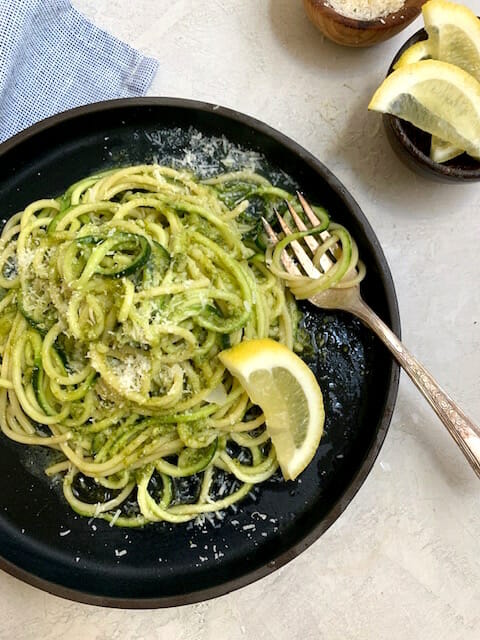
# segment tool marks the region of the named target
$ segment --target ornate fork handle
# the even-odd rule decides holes
[[[408,350],[383,321],[362,300],[357,298],[349,304],[347,310],[354,314],[366,323],[385,344],[417,387],[421,391],[462,451],[478,477],[480,478],[480,429],[463,412],[451,398],[439,385],[426,369]]]

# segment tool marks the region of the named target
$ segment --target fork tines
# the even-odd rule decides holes
[[[298,261],[305,271],[308,276],[312,278],[318,278],[323,274],[316,267],[307,253],[298,240],[291,241],[290,246]],[[297,196],[299,200],[305,215],[314,227],[322,224],[311,207],[301,193],[297,192]],[[295,262],[286,251],[283,251],[281,258],[283,264],[287,272],[297,275],[302,275]],[[299,231],[308,231],[309,229],[297,213],[290,203],[285,201],[291,216],[296,226]],[[306,235],[303,240],[313,256],[320,246],[320,244],[313,235]],[[279,238],[271,226],[266,219],[262,217],[263,226],[272,244],[278,244]],[[325,253],[320,257],[319,264],[325,274],[334,264],[334,261]],[[274,210],[282,230],[286,236],[293,233],[289,226],[275,208]],[[331,236],[328,231],[324,231],[319,234],[323,241],[328,240]]]

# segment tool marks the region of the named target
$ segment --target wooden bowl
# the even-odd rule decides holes
[[[386,40],[398,33],[406,27],[420,14],[422,6],[427,0],[405,0],[404,8],[380,19],[365,21],[346,17],[338,13],[328,5],[328,0],[303,0],[306,13],[310,20],[330,39],[339,44],[352,47],[367,47]]]
[[[426,177],[443,182],[467,183],[476,181],[480,181],[480,162],[465,153],[444,163],[435,163],[429,156],[431,140],[431,135],[419,129],[412,124],[395,116],[388,114],[383,114],[383,120],[388,140],[399,158],[412,170]],[[388,71],[387,75],[393,71],[393,67],[404,51],[417,42],[428,38],[425,30],[421,29],[405,42],[394,58]]]

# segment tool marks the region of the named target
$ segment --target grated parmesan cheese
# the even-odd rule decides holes
[[[145,359],[131,356],[123,361],[123,370],[119,378],[119,382],[122,389],[127,392],[134,391],[138,392],[140,390],[142,378],[149,369],[149,362]]]
[[[382,18],[403,8],[405,4],[405,0],[325,0],[324,5],[329,6],[341,15],[350,18],[367,21]]]
[[[117,510],[109,523],[109,526],[112,527],[114,526],[121,513],[120,509],[117,509]]]
[[[95,511],[93,515],[88,521],[88,525],[90,526],[95,518],[96,518],[100,515],[101,511],[102,504],[99,501],[95,506]]]
[[[145,378],[150,373],[151,367],[150,361],[147,357],[140,355],[133,356],[129,355],[122,360],[117,362],[115,366],[112,365],[113,372],[117,378],[121,393],[140,392]],[[89,351],[89,357],[94,368],[96,359],[94,351]]]
[[[17,262],[19,269],[26,271],[30,266],[35,256],[35,251],[32,249],[25,249],[18,252],[17,255]]]
[[[222,167],[229,169],[248,169],[256,172],[262,160],[261,154],[255,151],[243,149],[233,144],[224,136],[219,137],[207,136],[191,126],[187,133],[187,139],[185,139],[185,130],[180,128],[168,129],[145,133],[147,139],[158,152],[154,154],[153,161],[158,165],[171,164],[178,170],[185,169],[203,177],[210,177],[219,173]],[[181,148],[182,152],[180,156],[172,158],[172,149]]]

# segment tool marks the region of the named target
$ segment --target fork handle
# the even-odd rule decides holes
[[[354,302],[350,311],[362,320],[366,325],[370,327],[388,348],[405,371],[430,404],[465,456],[478,477],[480,478],[480,430],[443,389],[423,365],[415,358],[390,329],[362,299]]]

